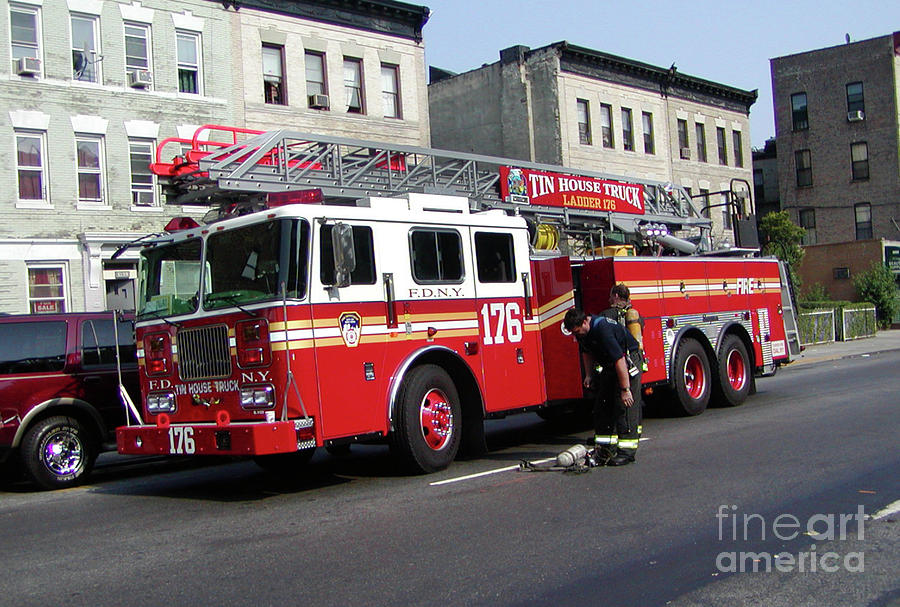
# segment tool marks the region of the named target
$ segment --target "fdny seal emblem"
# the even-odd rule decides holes
[[[339,316],[339,324],[342,338],[347,347],[356,347],[359,343],[361,335],[361,317],[356,312],[345,312]]]

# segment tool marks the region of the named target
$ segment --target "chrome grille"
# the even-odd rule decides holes
[[[218,325],[185,329],[180,330],[177,335],[179,370],[179,375],[182,380],[191,380],[211,378],[226,377],[231,374],[231,360],[227,325]]]

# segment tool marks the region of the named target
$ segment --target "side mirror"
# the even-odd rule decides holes
[[[334,258],[335,281],[334,286],[339,288],[349,286],[351,274],[356,269],[356,262],[352,226],[338,222],[334,225],[331,231],[332,246]]]

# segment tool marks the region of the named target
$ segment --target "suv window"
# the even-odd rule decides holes
[[[16,322],[0,324],[0,374],[49,372],[60,371],[64,368],[66,357],[66,321],[54,321],[52,322]]]
[[[82,323],[81,332],[82,364],[85,368],[101,366],[110,366],[116,364],[116,343],[114,335],[114,325],[113,320],[88,320]],[[119,352],[123,364],[136,363],[136,347],[133,332],[133,324],[129,321],[121,321],[117,323],[118,333]]]

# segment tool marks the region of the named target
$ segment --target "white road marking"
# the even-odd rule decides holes
[[[900,512],[900,500],[897,500],[883,508],[874,514],[870,518],[873,520],[877,520],[899,512]]]
[[[471,479],[494,474],[509,471],[520,469],[520,465],[515,465],[463,476],[429,483],[429,486],[437,486]],[[555,457],[545,459],[532,461],[531,464],[540,464],[555,461]],[[645,441],[650,440],[649,438],[640,438],[639,441]]]
[[[516,470],[520,468],[519,464],[505,467],[459,477],[429,483],[430,486],[436,486],[470,479],[494,474],[507,471]],[[538,464],[555,461],[556,457],[538,460],[530,463]]]

